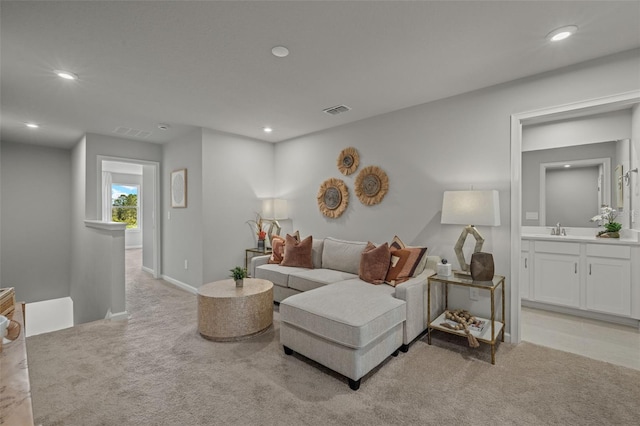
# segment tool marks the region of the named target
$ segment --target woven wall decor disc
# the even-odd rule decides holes
[[[356,179],[355,186],[355,191],[358,198],[364,205],[374,205],[380,203],[388,191],[389,183],[388,177],[383,170],[376,166],[368,166],[360,171]]]
[[[337,218],[345,211],[348,204],[348,189],[342,180],[333,178],[329,178],[322,183],[317,195],[317,203],[322,214],[330,218]]]
[[[359,165],[359,155],[356,149],[352,147],[349,147],[342,150],[337,160],[337,166],[341,173],[345,175],[349,175],[355,172]]]

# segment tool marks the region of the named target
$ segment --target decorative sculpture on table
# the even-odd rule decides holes
[[[349,196],[347,187],[342,180],[334,178],[329,178],[322,183],[317,195],[317,203],[322,214],[330,218],[337,218],[345,211],[348,204],[348,200]]]

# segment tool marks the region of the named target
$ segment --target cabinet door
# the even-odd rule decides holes
[[[520,277],[520,293],[521,299],[531,299],[530,282],[530,268],[531,266],[529,258],[529,252],[525,252],[521,252]]]
[[[631,265],[629,260],[614,259],[593,257],[587,257],[587,278],[586,283],[587,309],[619,315],[630,316],[631,312]]]
[[[534,290],[535,300],[537,301],[572,307],[579,307],[580,299],[579,260],[579,256],[562,254],[536,253],[534,258],[535,262],[534,285]]]

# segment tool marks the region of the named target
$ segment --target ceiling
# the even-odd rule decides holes
[[[0,74],[1,140],[69,148],[88,132],[160,143],[178,139],[193,127],[203,127],[271,142],[278,142],[358,120],[640,47],[640,1],[504,1],[416,1],[412,2],[314,1],[153,2],[149,1],[2,1],[0,5]],[[580,28],[572,38],[553,44],[545,40],[546,33],[570,23]],[[77,81],[62,80],[52,72],[60,68],[80,75]],[[323,109],[343,104],[353,109],[335,116],[323,113]],[[280,44],[290,49],[290,56],[277,59],[270,50]],[[40,123],[40,129],[27,129],[24,122]],[[169,130],[159,130],[159,123],[170,124]],[[271,126],[275,130],[267,135],[263,127]]]

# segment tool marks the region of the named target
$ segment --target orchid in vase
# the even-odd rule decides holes
[[[619,232],[622,227],[621,223],[615,222],[618,212],[616,210],[605,204],[603,204],[600,210],[600,214],[595,216],[590,219],[591,222],[599,222],[601,226],[604,226],[605,230],[598,232],[597,236],[600,237],[619,238]]]

